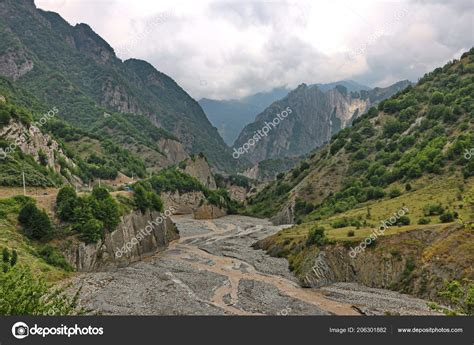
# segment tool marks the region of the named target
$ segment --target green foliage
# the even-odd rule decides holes
[[[80,233],[81,231],[82,237],[87,243],[93,243],[98,242],[102,238],[104,226],[102,222],[96,219],[92,218],[89,218],[85,223],[81,224]]]
[[[47,214],[44,210],[39,210],[33,202],[28,202],[21,208],[18,219],[23,228],[23,232],[29,237],[36,240],[40,240],[45,239],[51,236],[53,231],[52,225],[50,220]]]
[[[440,204],[425,204],[423,208],[423,212],[425,216],[440,215],[444,213],[444,209],[442,205]]]
[[[148,209],[155,210],[161,212],[163,211],[163,203],[160,197],[151,187],[150,183],[137,183],[134,187],[134,192],[133,196],[136,207],[143,213]]]
[[[446,223],[453,222],[455,218],[454,214],[450,212],[446,212],[442,214],[441,214],[439,218],[442,223]]]
[[[410,224],[411,222],[409,217],[405,215],[403,215],[397,220],[395,224],[399,226],[405,226]]]
[[[429,306],[436,310],[441,311],[447,315],[463,315],[474,316],[474,283],[466,279],[462,283],[456,280],[450,281],[444,281],[444,289],[439,292],[439,296],[445,300],[452,308],[447,308],[441,307],[436,304],[432,304]]]
[[[67,287],[61,288],[53,288],[46,283],[43,278],[31,272],[29,268],[21,265],[17,265],[6,272],[0,272],[0,305],[0,315],[35,315],[33,316],[44,315],[52,316],[55,315],[76,315],[85,312],[78,305],[78,295],[79,291],[72,297],[65,292]]]
[[[391,198],[395,198],[401,195],[401,191],[397,188],[392,188],[389,192],[390,199]]]
[[[114,231],[120,222],[120,211],[118,203],[110,194],[107,189],[95,186],[91,194],[87,196],[79,197],[71,186],[65,186],[59,192],[56,201],[56,215],[63,221],[71,223],[72,229],[77,232],[89,243],[96,242],[102,238],[104,230],[111,232]]]
[[[56,202],[56,214],[60,220],[68,222],[72,221],[74,217],[74,210],[76,206],[77,199],[77,195],[75,190],[71,185],[66,185],[60,189],[57,195]]]
[[[66,271],[72,271],[73,269],[72,267],[67,261],[62,254],[57,248],[50,245],[45,245],[38,251],[38,255],[47,263],[51,265],[62,269]]]
[[[424,218],[420,218],[418,221],[418,224],[421,225],[425,225],[430,223],[430,219],[428,218],[422,217]]]
[[[327,238],[325,234],[325,228],[321,226],[314,226],[309,232],[306,241],[306,246],[309,246],[314,245],[321,246],[327,243]]]

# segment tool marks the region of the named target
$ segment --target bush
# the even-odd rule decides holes
[[[441,214],[439,218],[442,223],[446,223],[453,222],[455,218],[454,214],[450,212],[446,212],[446,213]]]
[[[47,214],[44,210],[39,210],[33,202],[28,202],[21,208],[18,219],[23,228],[24,233],[29,237],[36,240],[40,240],[44,239],[52,234],[53,230],[50,219]]]
[[[82,236],[84,240],[88,243],[93,243],[97,242],[102,238],[103,230],[103,223],[96,219],[91,218],[81,227]]]
[[[66,271],[71,271],[73,270],[71,266],[64,257],[60,251],[56,248],[50,245],[47,245],[38,251],[39,256],[47,263],[53,266],[58,267]]]
[[[310,230],[306,241],[306,246],[315,245],[321,246],[328,242],[325,233],[325,228],[321,226],[316,226]]]
[[[347,237],[351,237],[355,236],[355,234],[354,230],[349,230],[347,233]]]
[[[418,220],[418,224],[421,225],[425,225],[430,223],[430,219],[428,218],[421,218]]]
[[[394,198],[399,196],[401,195],[401,191],[397,188],[394,188],[390,190],[389,194],[390,198]]]
[[[395,224],[399,226],[409,225],[411,222],[409,217],[404,215],[399,218]]]
[[[0,304],[0,315],[31,315],[35,316],[40,315],[74,315],[81,314],[85,311],[78,307],[78,291],[73,297],[65,292],[66,288],[54,289],[45,282],[43,278],[32,274],[29,268],[21,265],[18,265],[4,273],[0,272]]]
[[[423,211],[425,216],[440,215],[444,213],[444,209],[441,204],[427,204],[423,207]]]

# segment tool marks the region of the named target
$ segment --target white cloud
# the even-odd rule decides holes
[[[93,1],[66,0],[35,0],[38,7],[58,12],[73,25],[79,22],[86,22],[115,48],[129,47],[118,52],[121,59],[132,57],[147,60],[159,70],[171,76],[195,98],[234,98],[283,85],[294,87],[301,83],[329,82],[341,79],[353,79],[372,86],[384,86],[402,79],[416,80],[426,72],[461,54],[472,46],[474,41],[473,26],[474,4],[469,0],[451,2],[418,0],[406,1],[351,1],[343,0],[291,1],[198,1],[113,0]]]

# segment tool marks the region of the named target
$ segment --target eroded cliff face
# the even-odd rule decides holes
[[[198,155],[187,159],[180,164],[180,169],[185,173],[196,178],[199,181],[206,187],[210,189],[216,189],[217,187],[216,182],[213,175],[210,167],[205,156]]]
[[[474,235],[471,230],[463,229],[458,223],[448,225],[434,225],[424,229],[404,232],[396,235],[381,237],[376,240],[375,245],[356,255],[352,254],[351,249],[359,244],[360,240],[346,245],[338,244],[325,246],[321,248],[307,248],[300,254],[303,258],[294,271],[303,286],[310,287],[319,287],[338,282],[356,282],[370,287],[396,290],[432,300],[439,300],[438,292],[443,286],[443,280],[461,280],[465,278],[474,279],[474,272],[469,263],[470,249],[459,245],[469,242]],[[256,247],[267,250],[270,255],[278,256],[282,249],[276,246],[266,239],[257,243]]]
[[[60,248],[71,265],[78,271],[90,271],[105,270],[117,267],[122,267],[152,255],[164,249],[168,246],[169,242],[179,238],[178,230],[170,218],[162,216],[159,212],[153,211],[147,211],[143,214],[139,211],[135,211],[122,217],[122,221],[114,232],[105,234],[104,240],[97,243],[87,244],[76,239],[72,238],[60,245]],[[148,233],[140,240],[141,236],[138,234]],[[163,221],[159,222],[160,216]]]
[[[49,134],[41,132],[41,130],[32,126],[28,127],[17,121],[10,121],[10,123],[0,129],[0,137],[10,142],[15,145],[14,149],[22,151],[23,153],[31,155],[37,163],[42,164],[40,157],[41,152],[46,158],[46,165],[51,168],[57,173],[61,173],[61,167],[59,163],[60,158],[64,160],[71,169],[76,166],[73,160],[68,157],[60,147],[58,142],[52,138]],[[73,180],[69,181],[78,184],[82,183],[79,177],[71,175]]]
[[[377,88],[367,91],[350,92],[343,86],[339,85],[325,92],[321,91],[316,85],[308,86],[303,83],[281,100],[274,103],[257,116],[255,121],[244,128],[233,146],[238,150],[251,140],[258,131],[263,129],[266,124],[272,122],[284,109],[291,108],[291,113],[274,126],[270,124],[271,129],[268,134],[249,147],[243,155],[254,164],[269,159],[288,157],[295,157],[305,154],[329,141],[333,134],[350,125],[354,119],[363,114],[372,106],[410,85],[409,81],[404,81],[385,88]]]

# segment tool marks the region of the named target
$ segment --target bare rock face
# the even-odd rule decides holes
[[[170,218],[163,215],[155,211],[146,211],[144,215],[139,211],[136,211],[124,216],[116,230],[111,233],[106,233],[104,240],[97,243],[88,244],[75,240],[61,244],[61,249],[69,263],[79,271],[90,271],[105,270],[117,267],[122,267],[151,255],[166,248],[170,241],[179,238],[178,230]]]
[[[194,209],[193,215],[194,219],[214,219],[222,217],[228,214],[226,212],[225,210],[214,205],[208,203],[204,203],[204,204],[200,206],[195,210]]]
[[[350,125],[354,119],[363,114],[372,106],[410,85],[410,81],[402,81],[386,88],[377,88],[367,91],[363,90],[355,92],[349,92],[344,86],[339,85],[325,92],[321,91],[316,85],[308,86],[303,83],[281,100],[274,103],[257,116],[255,122],[249,124],[243,129],[234,145],[234,154],[244,157],[254,164],[269,159],[289,157],[295,157],[305,154],[329,141],[333,134]],[[259,171],[248,171],[255,176]]]
[[[198,155],[199,156],[194,156],[184,161],[180,164],[181,170],[189,175],[194,177],[202,183],[206,187],[210,189],[216,189],[217,187],[216,182],[206,158],[204,156]]]
[[[8,77],[14,80],[16,80],[27,73],[33,69],[34,65],[33,61],[27,57],[26,53],[21,50],[16,51],[8,51],[6,54],[0,55],[0,75]]]
[[[160,139],[158,144],[161,149],[167,157],[167,161],[169,161],[171,165],[176,164],[190,157],[185,150],[185,149],[181,142],[175,140],[169,139]]]
[[[63,158],[70,167],[75,167],[76,165],[63,151],[58,142],[53,139],[49,134],[41,132],[40,128],[31,126],[27,127],[22,123],[15,121],[10,121],[9,125],[0,128],[0,137],[9,141],[15,144],[15,149],[20,150],[24,153],[32,156],[36,162],[41,164],[40,159],[40,152],[45,155],[47,161],[47,165],[55,171],[55,172],[60,173],[61,169],[59,162],[59,158]],[[73,175],[74,182],[81,183],[79,177]]]
[[[194,210],[200,206],[205,198],[204,194],[202,192],[198,192],[180,193],[178,191],[172,192],[161,193],[161,199],[163,200],[165,209],[169,209],[172,206],[175,210],[174,214],[192,214]]]

